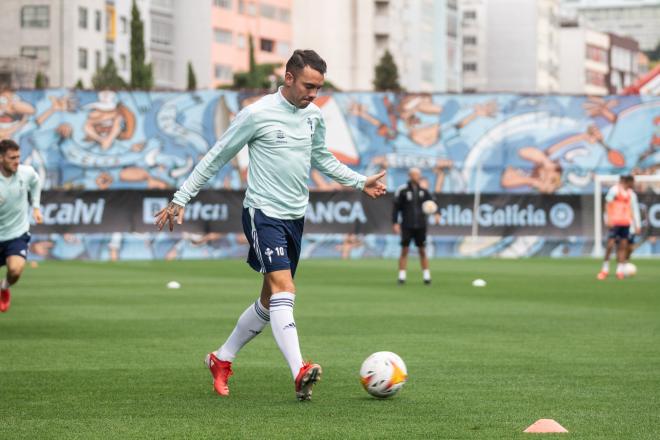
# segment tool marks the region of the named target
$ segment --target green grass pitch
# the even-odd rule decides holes
[[[268,328],[241,352],[235,363],[229,399],[216,396],[202,358],[225,340],[240,313],[259,295],[260,277],[240,261],[102,263],[46,262],[36,269],[28,269],[13,292],[12,309],[0,317],[0,438],[170,438],[347,439],[351,438],[518,439],[539,437],[521,431],[539,418],[554,418],[571,432],[558,437],[581,439],[659,439],[660,433],[660,273],[658,260],[638,261],[639,274],[634,279],[595,281],[600,262],[593,260],[432,260],[433,286],[423,286],[417,260],[412,259],[408,285],[396,286],[396,261],[303,261],[297,278],[298,296],[295,312],[304,356],[323,365],[324,377],[315,389],[313,402],[297,403],[288,369]],[[389,400],[371,399],[360,387],[358,373],[362,361],[373,351],[393,350],[406,361],[410,379],[400,394]],[[488,280],[487,288],[473,288],[470,282],[477,277]],[[179,291],[164,288],[168,280],[178,280],[183,286]]]

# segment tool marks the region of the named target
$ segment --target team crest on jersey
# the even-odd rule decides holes
[[[276,133],[276,143],[281,144],[286,143],[286,138],[285,133],[281,130],[277,130]]]
[[[309,125],[310,131],[310,135],[313,139],[315,129],[314,124],[312,118],[308,117],[307,120],[308,125]]]
[[[264,253],[268,258],[270,263],[272,263],[272,259],[271,257],[274,252],[269,248],[268,247]]]

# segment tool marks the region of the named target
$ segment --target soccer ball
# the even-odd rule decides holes
[[[391,397],[399,391],[407,381],[407,369],[403,361],[399,356],[391,352],[383,351],[374,353],[367,358],[363,363],[360,370],[361,382],[365,390],[374,397],[383,398]]]
[[[637,271],[636,265],[632,263],[627,263],[624,268],[624,273],[627,277],[631,277],[635,275],[636,275]]]
[[[433,214],[437,212],[438,208],[437,204],[433,201],[432,200],[428,200],[422,203],[422,210],[425,214],[429,215]]]

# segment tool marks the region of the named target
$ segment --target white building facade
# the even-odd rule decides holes
[[[0,27],[4,30],[0,35],[0,57],[24,57],[38,60],[48,80],[48,84],[53,87],[72,86],[78,81],[89,87],[97,67],[105,63],[106,33],[105,14],[106,0],[41,0],[37,2],[33,0],[3,0],[0,18]]]
[[[319,0],[295,0],[293,10],[293,40],[295,48],[314,48],[328,63],[328,79],[342,90],[373,90],[374,69],[385,51],[389,50],[397,64],[400,85],[410,92],[451,92],[460,90],[460,51],[457,0],[338,0],[330,2]],[[314,20],[309,20],[309,16],[323,16],[325,25],[321,26]]]
[[[561,27],[559,34],[560,38],[560,92],[570,94],[605,95],[609,93],[608,79],[610,74],[609,64],[610,38],[608,34],[575,25],[567,25]]]
[[[578,17],[588,20],[592,28],[602,32],[606,32],[635,39],[639,44],[640,50],[653,50],[660,41],[660,0],[561,0],[562,13],[572,19]]]
[[[475,92],[553,93],[559,91],[559,51],[558,22],[559,0],[540,0],[536,1],[520,0],[462,0],[460,9],[462,33],[463,67],[463,91]]]

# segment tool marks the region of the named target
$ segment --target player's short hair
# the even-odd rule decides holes
[[[303,70],[305,66],[308,66],[322,74],[325,75],[327,68],[327,64],[315,51],[310,49],[304,50],[295,50],[293,54],[287,62],[286,67],[286,72],[291,72],[292,74],[296,74]]]
[[[630,184],[634,183],[634,177],[631,175],[623,175],[620,177],[620,181],[626,183],[630,183]]]
[[[7,151],[14,150],[19,150],[20,148],[18,144],[14,141],[10,139],[5,139],[0,141],[0,154],[3,155],[7,153]]]

